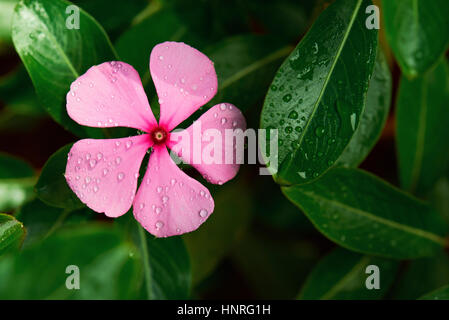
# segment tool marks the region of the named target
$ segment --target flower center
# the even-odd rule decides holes
[[[164,129],[160,127],[156,127],[155,129],[151,131],[150,135],[152,140],[154,144],[158,145],[163,144],[166,142],[168,135],[167,131]]]

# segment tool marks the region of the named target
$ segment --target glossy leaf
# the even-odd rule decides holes
[[[66,12],[69,2],[62,0],[21,0],[15,9],[12,27],[12,36],[15,47],[21,58],[32,80],[39,98],[43,106],[55,121],[74,133],[81,136],[102,137],[101,129],[88,128],[80,126],[70,119],[66,111],[66,95],[72,82],[93,65],[108,61],[115,60],[114,50],[106,34],[102,28],[92,17],[80,9],[80,29],[70,29],[66,27],[66,20],[69,16]]]
[[[449,88],[449,69],[447,64],[443,59],[437,67],[423,76],[410,81],[405,76],[401,79],[398,96],[396,122],[397,120],[397,141],[400,181],[403,188],[419,194],[427,192],[446,171],[449,166],[449,122],[448,114]]]
[[[438,214],[424,203],[397,189],[372,175],[360,170],[343,168],[335,168],[313,183],[289,187],[283,187],[284,194],[295,204],[303,210],[318,230],[331,240],[344,247],[358,252],[400,259],[413,258],[433,255],[449,244],[445,236],[444,222]]]
[[[449,285],[444,287],[443,287],[436,290],[425,295],[420,298],[420,300],[449,300]]]
[[[0,153],[0,210],[7,211],[14,209],[22,204],[32,197],[33,191],[33,186],[36,180],[33,169],[25,162],[19,159]]]
[[[391,102],[392,86],[392,80],[390,72],[383,53],[379,47],[379,50],[367,94],[364,111],[361,118],[360,123],[347,147],[336,162],[336,165],[355,167],[359,165],[366,157],[372,149],[379,138],[388,116]]]
[[[339,157],[349,142],[357,127],[364,107],[365,97],[374,65],[377,49],[377,30],[368,30],[365,25],[365,9],[371,2],[367,0],[337,0],[322,13],[297,47],[282,65],[277,74],[266,97],[261,118],[261,128],[279,129],[279,141],[278,162],[280,166],[275,178],[280,184],[292,184],[303,183],[313,180],[329,169]]]
[[[25,248],[19,255],[9,256],[5,259],[0,260],[0,299],[125,299],[136,298],[138,293],[138,285],[142,275],[136,248],[124,240],[118,231],[103,225],[93,225],[62,230],[44,241]],[[68,266],[78,266],[80,273],[80,290],[69,290],[66,286],[66,282],[73,283],[69,277],[74,275],[74,270],[65,271]]]
[[[51,206],[59,207],[60,208],[75,209],[84,207],[84,205],[68,186],[64,175],[66,168],[68,154],[72,145],[68,144],[60,149],[50,157],[44,166],[35,188],[37,196],[44,202]]]
[[[12,216],[5,214],[0,214],[0,256],[5,253],[14,248],[19,247],[25,235],[25,229],[22,223],[17,220]]]
[[[395,278],[399,263],[391,260],[354,253],[341,248],[337,248],[321,260],[313,270],[306,281],[298,298],[305,300],[357,300],[380,299],[385,295]],[[379,288],[369,290],[366,285],[367,279],[374,272],[370,270],[367,274],[367,267],[371,265],[379,267]]]
[[[398,1],[382,0],[382,8],[384,19],[387,39],[402,70],[407,76],[412,77],[423,74],[435,64],[444,53],[448,46],[449,40],[449,2],[445,0],[404,0]]]
[[[184,239],[191,258],[193,279],[193,283],[198,283],[212,273],[214,269],[230,252],[238,243],[249,224],[250,219],[251,207],[250,196],[248,194],[248,186],[242,183],[238,184],[234,183],[224,185],[214,196],[215,208],[213,215],[205,223],[202,227],[195,231],[184,236]],[[248,195],[240,198],[238,202],[234,201],[243,194]]]

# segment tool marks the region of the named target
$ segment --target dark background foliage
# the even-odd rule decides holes
[[[82,8],[80,30],[74,35],[64,31],[66,0],[0,0],[0,213],[0,268],[0,299],[50,298],[83,299],[263,298],[268,299],[415,299],[449,284],[448,230],[449,216],[449,109],[449,79],[447,53],[449,41],[449,3],[445,0],[395,0],[373,1],[380,8],[381,18],[379,34],[364,29],[365,8],[372,1],[352,0],[226,0],[131,0],[125,1],[87,0],[72,1]],[[155,239],[135,225],[131,212],[113,221],[86,208],[67,187],[62,175],[69,146],[81,137],[101,137],[106,133],[78,126],[65,115],[65,94],[74,78],[41,33],[50,32],[64,47],[80,75],[92,65],[118,58],[134,66],[140,74],[153,111],[159,107],[148,69],[149,53],[155,44],[169,40],[186,42],[207,54],[214,61],[219,81],[217,96],[194,116],[220,101],[232,102],[244,112],[249,128],[277,128],[292,148],[279,147],[286,158],[275,177],[258,175],[259,165],[243,165],[236,179],[218,187],[205,183],[215,197],[215,214],[195,232],[177,238]],[[291,136],[285,120],[297,119],[303,108],[313,130],[298,136]],[[65,266],[73,264],[81,266],[81,291],[67,291]],[[367,290],[365,267],[374,264],[381,269],[381,290]],[[334,106],[341,118],[337,126],[345,129],[323,137],[320,130],[331,130],[324,114]],[[335,138],[335,147],[312,161],[304,157],[309,147],[328,151],[323,145]],[[107,131],[108,136],[126,136],[136,132],[122,129]],[[426,298],[447,298],[447,289],[442,289]],[[356,114],[356,133],[343,123],[352,118]],[[303,165],[313,168],[297,176]],[[328,71],[326,59],[336,66]],[[311,59],[317,47],[318,60]],[[198,178],[194,171],[186,167],[187,172]],[[311,116],[307,107],[317,111]]]

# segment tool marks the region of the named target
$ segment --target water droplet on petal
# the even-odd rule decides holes
[[[161,221],[157,221],[155,225],[157,229],[159,229],[163,227],[164,225],[165,224]]]
[[[201,209],[199,212],[200,217],[205,218],[207,216],[208,212],[206,209]]]
[[[117,178],[120,183],[123,179],[124,179],[125,175],[123,172],[119,172],[121,173],[118,173]]]

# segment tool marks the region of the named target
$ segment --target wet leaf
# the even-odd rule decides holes
[[[20,245],[25,235],[25,229],[22,223],[15,219],[13,216],[5,214],[0,214],[0,256],[5,253],[13,249],[17,249]]]
[[[279,129],[279,148],[278,157],[279,169],[275,177],[277,182],[283,184],[295,184],[308,182],[320,176],[333,165],[348,144],[358,125],[364,106],[365,97],[374,65],[377,49],[377,30],[368,30],[365,25],[365,7],[371,3],[367,0],[338,0],[328,7],[318,18],[312,27],[297,47],[282,65],[277,73],[267,94],[261,116],[261,128]]]
[[[383,53],[379,47],[379,49],[373,73],[368,90],[364,110],[361,118],[360,123],[347,147],[335,164],[349,167],[357,166],[363,161],[372,149],[379,138],[388,116],[391,102],[392,86],[392,80],[390,72]]]
[[[114,50],[104,30],[92,17],[80,9],[80,29],[70,29],[66,27],[66,21],[69,16],[66,12],[69,2],[62,0],[21,0],[15,9],[12,26],[12,36],[15,47],[31,78],[37,94],[42,105],[53,118],[57,122],[67,129],[80,136],[102,137],[103,133],[98,129],[82,127],[70,119],[66,111],[66,95],[72,82],[90,67],[105,61],[115,60]]]
[[[376,177],[361,170],[345,168],[333,168],[321,178],[312,183],[308,184],[282,188],[285,195],[297,206],[302,209],[318,230],[331,240],[348,249],[359,252],[400,259],[415,258],[434,255],[449,243],[444,237],[446,229],[441,216],[423,202],[399,190]]]

